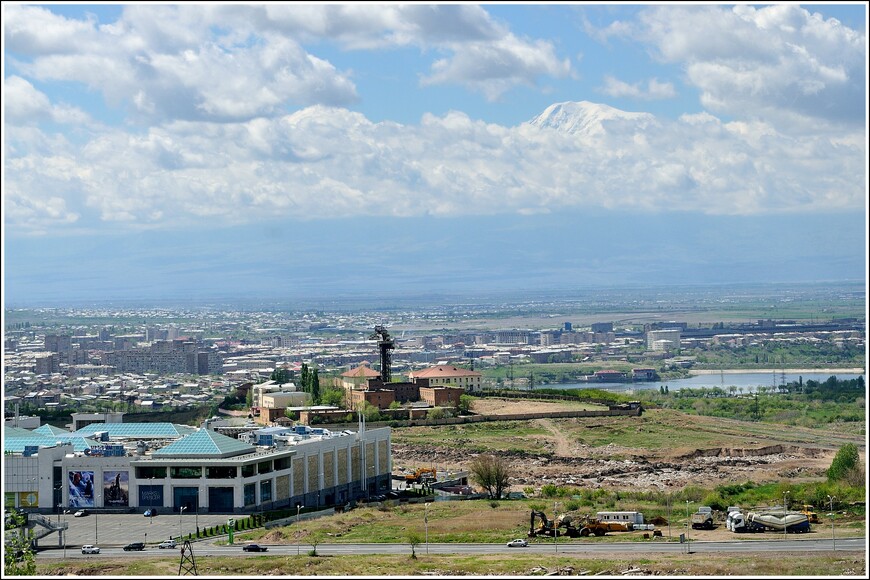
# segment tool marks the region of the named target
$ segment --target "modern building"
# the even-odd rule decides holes
[[[665,330],[651,330],[646,333],[647,349],[654,351],[672,351],[680,349],[681,329],[669,329]]]
[[[330,506],[381,493],[390,488],[391,448],[390,428],[335,432],[307,428],[280,436],[270,433],[271,445],[257,445],[218,433],[206,425],[196,428],[168,423],[93,423],[76,432],[46,434],[13,427],[4,427],[4,500],[6,507],[19,507],[49,513],[64,507],[111,511],[133,511],[154,508],[176,512],[246,513],[295,505]]]

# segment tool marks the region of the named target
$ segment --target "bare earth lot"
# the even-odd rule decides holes
[[[823,477],[837,450],[847,442],[855,443],[864,452],[864,437],[831,429],[823,430],[688,415],[668,410],[644,410],[642,417],[543,419],[511,423],[534,431],[517,439],[510,447],[521,451],[506,452],[519,475],[510,482],[514,490],[547,484],[572,485],[588,488],[677,490],[689,485],[710,486],[733,483],[777,481],[786,478],[796,481],[812,480]],[[411,467],[435,464],[441,469],[464,469],[477,453],[456,443],[486,435],[470,426],[446,427],[412,429],[407,433],[396,429],[393,439],[393,465]],[[481,398],[475,400],[472,411],[481,414],[503,414],[578,409],[581,404]],[[508,432],[494,441],[498,443],[512,439]],[[412,444],[402,443],[405,436],[414,437]]]

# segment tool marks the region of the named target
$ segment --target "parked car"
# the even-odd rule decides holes
[[[172,549],[176,548],[177,544],[175,540],[165,540],[159,544],[158,543],[158,548],[162,549],[167,548]]]
[[[145,549],[145,544],[142,542],[133,542],[124,546],[123,551],[141,551]]]
[[[83,509],[77,511],[73,514],[75,518],[76,517],[83,517],[89,515],[88,511]]]
[[[157,516],[158,512],[156,508],[149,508],[144,512],[144,516],[146,517],[150,517]]]
[[[93,545],[83,545],[81,549],[81,554],[100,554],[100,547]]]
[[[243,546],[243,551],[250,552],[267,552],[267,547],[256,544],[248,544]]]
[[[508,542],[507,545],[509,547],[526,547],[528,546],[528,542],[524,539],[518,538],[519,539],[514,539]]]

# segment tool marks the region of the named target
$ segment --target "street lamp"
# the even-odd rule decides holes
[[[99,502],[98,500],[101,496],[101,494],[97,493],[94,498],[95,499],[94,504],[95,510],[94,508],[95,526],[95,545],[97,546],[99,545],[98,540],[98,513],[96,510]]]
[[[784,533],[784,537],[787,536],[787,531],[788,523],[787,525],[788,505],[788,495],[791,491],[785,491],[783,495],[784,501],[784,511],[783,515]]]
[[[425,505],[424,516],[425,534],[426,546],[426,550],[427,556],[429,553],[428,530],[428,510],[430,503],[426,501]]]
[[[153,485],[154,478],[152,475],[149,479],[149,490],[148,494],[149,506],[149,523],[153,523],[153,503],[154,483]]]
[[[554,547],[555,553],[558,553],[557,534],[558,536],[558,516],[557,507],[558,503],[554,501],[554,514],[553,527]]]
[[[687,554],[690,553],[689,542],[690,517],[689,516],[689,501],[687,498],[686,503],[686,530],[687,550]]]
[[[67,537],[65,533],[66,530],[60,530],[59,533],[63,539],[62,541],[63,545],[63,550],[64,560],[66,556],[66,551]],[[64,517],[64,523],[66,523],[66,517]],[[59,518],[60,516],[60,511],[59,513]]]
[[[671,501],[672,503],[671,493],[669,492],[667,496],[668,523],[668,536],[669,542],[671,539]]]
[[[183,511],[188,507],[186,506],[182,506],[180,507],[179,516],[179,540],[182,540],[183,536],[182,531],[182,517]]]
[[[296,519],[297,529],[299,524],[300,518],[300,511],[302,507],[305,507],[301,504],[297,504],[297,517]],[[297,544],[297,557],[299,554],[299,535],[301,530],[297,530],[296,536]]]
[[[830,503],[830,510],[829,517],[831,518],[832,538],[832,542],[833,550],[836,550],[835,538],[834,533],[834,518],[833,503],[833,499],[835,499],[835,496],[827,495]]]

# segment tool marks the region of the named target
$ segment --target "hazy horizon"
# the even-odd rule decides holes
[[[867,281],[867,7],[863,4],[690,5],[576,4],[325,5],[259,4],[28,4],[6,1],[2,6],[4,60],[3,293],[6,306],[98,301],[322,300],[433,295],[463,297],[614,287]]]

